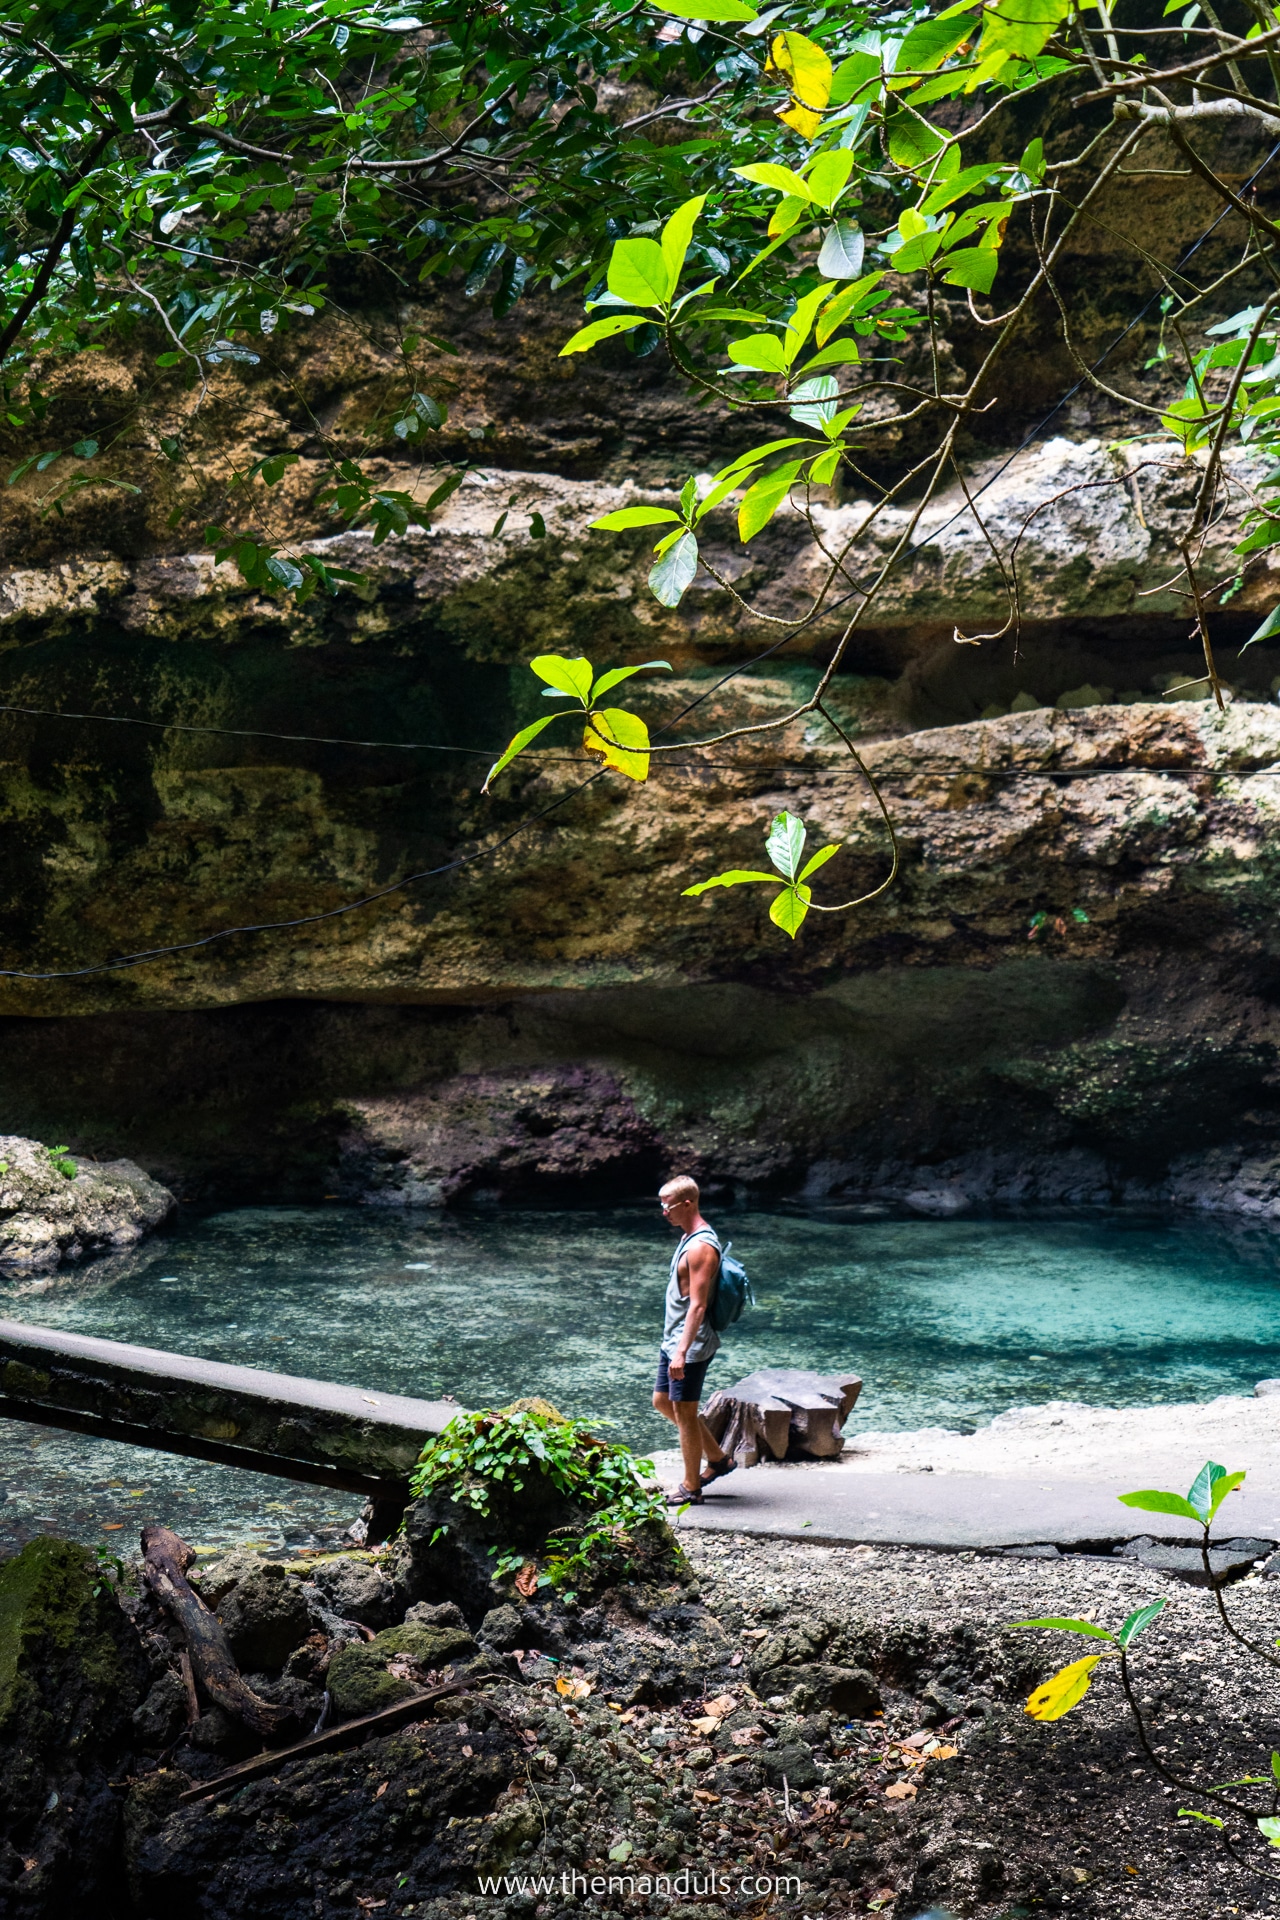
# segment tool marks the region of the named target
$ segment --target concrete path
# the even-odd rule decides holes
[[[1214,1530],[1215,1540],[1249,1536],[1280,1542],[1280,1393],[1262,1392],[1256,1396],[1221,1396],[1209,1402],[1111,1410],[1058,1401],[1008,1412],[972,1434],[934,1428],[903,1433],[857,1432],[854,1418],[844,1454],[833,1462],[771,1463],[737,1471],[708,1491],[704,1506],[687,1509],[678,1524],[833,1542],[992,1548],[1039,1543],[1103,1547],[1145,1534],[1164,1541],[1198,1540],[1193,1523],[1125,1508],[1116,1497],[1123,1491],[1155,1487],[1185,1493],[1207,1458],[1249,1473],[1244,1487],[1227,1499]],[[654,1454],[659,1478],[671,1488],[682,1478],[678,1452]]]
[[[1063,1480],[1056,1483],[990,1475],[853,1472],[832,1467],[783,1464],[739,1470],[708,1491],[702,1506],[687,1508],[677,1525],[812,1541],[987,1549],[1048,1542],[1062,1547],[1109,1546],[1145,1533],[1162,1540],[1198,1542],[1198,1529],[1174,1517],[1141,1514],[1118,1503],[1115,1483]],[[1280,1542],[1280,1484],[1242,1491],[1227,1498],[1214,1539],[1247,1536]],[[678,1462],[657,1457],[660,1474],[667,1486],[678,1482]]]

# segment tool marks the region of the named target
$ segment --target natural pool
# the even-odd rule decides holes
[[[654,1206],[592,1211],[482,1211],[445,1215],[330,1208],[243,1208],[193,1220],[135,1252],[40,1280],[0,1280],[0,1315],[212,1358],[427,1397],[450,1391],[464,1404],[498,1403],[535,1390],[571,1412],[612,1418],[618,1434],[639,1446],[666,1445],[671,1432],[649,1407],[663,1284],[671,1243]],[[768,1363],[856,1369],[867,1383],[852,1430],[980,1423],[1010,1406],[1058,1398],[1118,1406],[1214,1396],[1280,1373],[1280,1235],[1261,1227],[1223,1226],[1116,1213],[941,1221],[832,1210],[740,1212],[715,1218],[751,1271],[759,1305],[728,1337],[711,1385]],[[355,1517],[353,1497],[12,1423],[0,1423],[0,1546],[54,1529],[108,1544],[133,1537],[144,1518],[161,1518],[202,1545],[254,1536],[274,1544],[323,1538]]]

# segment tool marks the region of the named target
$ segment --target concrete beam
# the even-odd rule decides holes
[[[0,1321],[0,1415],[365,1495],[379,1503],[404,1503],[409,1475],[424,1444],[461,1409],[450,1401],[427,1401],[212,1361],[9,1321]]]

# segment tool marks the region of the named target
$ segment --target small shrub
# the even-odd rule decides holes
[[[584,1421],[568,1418],[544,1401],[524,1400],[502,1409],[461,1413],[424,1449],[410,1482],[414,1497],[437,1491],[484,1518],[493,1518],[498,1490],[522,1492],[532,1478],[547,1481],[560,1495],[586,1510],[583,1525],[558,1529],[548,1536],[545,1562],[537,1583],[568,1590],[590,1570],[594,1583],[603,1574],[618,1578],[634,1565],[638,1533],[664,1518],[663,1498],[649,1463],[621,1443],[605,1440]],[[518,1574],[527,1563],[526,1554],[494,1546],[499,1579]],[[436,1529],[432,1544],[449,1530],[446,1523]]]

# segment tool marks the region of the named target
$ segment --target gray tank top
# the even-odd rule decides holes
[[[660,1349],[669,1359],[675,1355],[689,1308],[689,1297],[680,1293],[678,1267],[680,1261],[693,1241],[704,1240],[720,1252],[721,1244],[715,1231],[704,1227],[682,1238],[672,1257],[665,1299],[664,1331]],[[687,1351],[687,1360],[692,1363],[709,1361],[721,1345],[718,1333],[705,1318],[696,1338]]]

